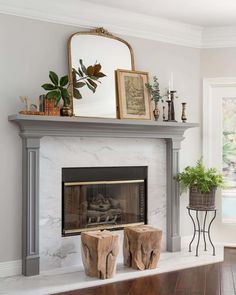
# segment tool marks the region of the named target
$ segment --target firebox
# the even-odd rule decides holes
[[[145,166],[125,167],[97,167],[75,168],[62,168],[62,236],[77,235],[85,231],[97,229],[121,229],[129,225],[141,225],[147,223],[147,172],[148,168]]]

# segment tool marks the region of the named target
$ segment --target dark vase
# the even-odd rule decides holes
[[[73,116],[73,112],[71,107],[67,105],[65,107],[64,105],[61,109],[61,116],[69,116],[69,117]]]

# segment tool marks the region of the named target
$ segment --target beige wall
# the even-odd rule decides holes
[[[7,116],[20,110],[21,105],[18,99],[19,95],[27,95],[31,97],[37,97],[42,91],[40,85],[47,81],[48,71],[53,70],[61,75],[67,73],[67,40],[71,33],[78,31],[78,28],[4,15],[0,15],[0,79],[1,83],[0,92],[0,131],[1,135],[0,146],[1,161],[0,176],[0,185],[1,189],[0,198],[0,262],[20,259],[21,255],[21,141],[18,135],[18,128],[8,121]],[[200,50],[136,38],[124,37],[132,46],[134,50],[137,69],[147,71],[152,75],[156,74],[160,79],[162,88],[167,87],[170,72],[174,72],[174,84],[178,92],[179,98],[176,102],[177,119],[180,120],[180,103],[185,100],[188,104],[187,112],[190,122],[201,122],[201,111]],[[186,131],[186,140],[182,143],[181,162],[181,168],[187,165],[192,164],[201,156],[201,136],[200,129]],[[181,230],[183,235],[191,234],[191,225],[186,212],[187,197],[182,197],[181,202]]]
[[[236,48],[218,48],[214,49],[203,49],[201,52],[201,67],[202,77],[205,78],[226,77],[235,77],[236,75]]]

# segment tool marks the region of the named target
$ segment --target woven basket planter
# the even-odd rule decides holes
[[[196,187],[192,187],[190,188],[189,199],[189,207],[203,209],[214,209],[215,207],[215,194],[216,190],[214,189],[211,190],[211,191],[203,193],[199,192]]]

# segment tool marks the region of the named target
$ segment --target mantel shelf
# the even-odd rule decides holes
[[[18,124],[20,128],[20,135],[23,137],[33,137],[54,136],[66,136],[113,137],[130,137],[153,138],[181,138],[187,129],[199,126],[199,124],[193,123],[167,122],[160,122],[145,120],[126,120],[98,118],[74,117],[39,116],[34,116],[17,114],[15,115],[10,115],[8,120]]]

